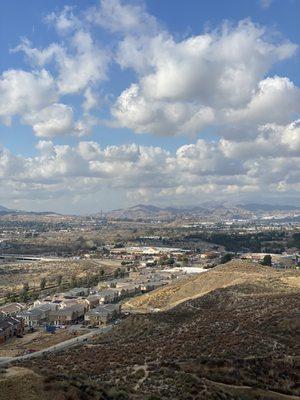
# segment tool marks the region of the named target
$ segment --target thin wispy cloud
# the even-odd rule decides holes
[[[273,2],[273,0],[260,0],[260,4],[263,9],[268,9],[271,5]]]

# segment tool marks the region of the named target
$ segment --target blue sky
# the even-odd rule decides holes
[[[297,163],[299,140],[299,112],[300,60],[298,46],[300,42],[300,3],[296,0],[257,0],[163,1],[159,0],[139,1],[104,0],[100,1],[13,0],[0,3],[0,146],[0,177],[4,181],[0,202],[10,206],[41,209],[45,207],[63,211],[71,207],[72,212],[85,212],[142,202],[153,202],[159,205],[197,203],[215,196],[233,201],[256,199],[263,185],[266,189],[262,201],[298,203],[299,197]],[[93,105],[82,105],[89,94]],[[244,150],[250,143],[253,148],[247,155]],[[84,151],[77,146],[84,141]],[[97,194],[97,201],[93,199],[92,193]]]

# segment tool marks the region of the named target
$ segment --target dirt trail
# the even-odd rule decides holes
[[[248,386],[242,386],[227,384],[221,382],[213,381],[205,378],[201,379],[209,386],[216,388],[216,387],[227,394],[233,396],[238,397],[238,396],[244,400],[254,400],[252,399],[261,400],[300,400],[299,396],[288,395],[270,390],[261,389]]]

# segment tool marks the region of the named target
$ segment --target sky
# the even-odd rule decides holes
[[[9,208],[82,214],[130,206],[140,203],[162,206],[195,206],[207,201],[238,203],[253,202],[300,205],[300,27],[300,0],[171,0],[85,0],[11,0],[0,5],[0,204]]]

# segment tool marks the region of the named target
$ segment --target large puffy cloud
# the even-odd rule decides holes
[[[291,157],[300,156],[300,137],[299,120],[297,120],[292,123],[287,125],[268,124],[260,126],[258,134],[255,139],[237,142],[232,140],[221,139],[219,146],[226,157],[238,159],[245,161],[249,159],[255,159],[259,157],[277,157],[279,156],[288,158]]]
[[[249,21],[242,21],[236,27],[224,26],[220,32],[214,32],[189,38],[181,42],[176,42],[171,38],[162,41],[161,45],[153,49],[155,53],[155,62],[152,73],[142,76],[141,85],[146,94],[156,99],[175,100],[196,100],[209,106],[234,107],[247,102],[258,82],[273,63],[289,57],[294,54],[296,46],[288,43],[274,45],[264,40],[264,30],[258,27]]]
[[[89,112],[98,106],[98,100],[95,90],[98,84],[107,77],[106,73],[109,60],[109,56],[107,52],[95,43],[90,32],[85,28],[83,23],[74,15],[71,7],[65,7],[60,15],[53,13],[47,16],[46,21],[55,27],[57,31],[65,37],[66,42],[54,43],[42,49],[35,48],[27,39],[23,39],[20,45],[11,51],[15,52],[22,51],[36,70],[29,72],[21,70],[9,70],[4,72],[0,78],[0,118],[7,124],[11,124],[11,118],[15,115],[20,116],[22,122],[32,125],[33,131],[38,137],[52,137],[69,133],[81,136],[90,132],[92,127],[98,122]],[[75,123],[73,119],[73,107],[61,103],[60,98],[67,94],[80,94],[85,96],[82,104],[83,114],[82,118]],[[49,65],[52,69],[54,65],[54,71],[52,76],[45,68]]]
[[[105,79],[109,58],[107,53],[102,49],[96,45],[90,33],[80,28],[70,37],[68,49],[62,45],[54,43],[43,49],[32,48],[30,41],[24,40],[14,51],[23,51],[26,55],[35,65],[42,66],[54,61],[58,71],[58,76],[57,83],[61,94],[69,94],[78,93],[87,88],[92,84],[96,84]]]
[[[60,75],[59,82],[59,86],[62,93],[76,93],[92,84],[95,84],[106,78],[106,73],[108,62],[108,57],[104,51],[97,46],[95,44],[89,32],[77,31],[72,40],[72,45],[75,50],[75,55],[68,56],[66,53],[61,53],[61,55],[57,57],[57,61],[59,68]]]
[[[297,120],[292,123],[288,126],[284,128],[281,139],[281,142],[286,146],[287,146],[290,151],[294,152],[298,152],[298,155],[300,155],[300,120]]]
[[[29,114],[24,117],[25,122],[32,125],[34,131],[37,136],[42,137],[49,137],[53,136],[60,135],[72,132],[74,123],[73,120],[73,112],[72,108],[63,104],[55,104],[45,108],[38,112]]]
[[[16,156],[11,153],[8,149],[4,148],[0,145],[0,182],[2,178],[3,179],[9,178],[9,177],[18,175],[22,170],[24,165],[24,161],[26,161],[20,156]]]
[[[23,121],[27,124],[32,125],[33,130],[37,137],[52,137],[70,134],[81,136],[85,134],[89,131],[89,124],[84,121],[79,121],[75,122],[72,107],[63,104],[55,103],[39,111],[28,114],[24,116]]]
[[[269,123],[286,124],[291,121],[292,116],[300,113],[300,89],[293,84],[289,79],[276,76],[271,78],[267,78],[259,82],[258,90],[253,95],[246,107],[237,109],[231,109],[226,111],[223,122],[225,128],[224,135],[232,136],[232,132],[238,129],[241,137],[258,135],[256,127]]]
[[[271,122],[286,123],[295,112],[300,112],[299,91],[289,79],[280,77],[265,78],[266,74],[275,63],[293,56],[297,49],[296,45],[286,41],[282,42],[267,40],[265,29],[254,24],[246,19],[235,26],[225,25],[219,30],[196,36],[178,42],[169,34],[163,31],[156,35],[135,37],[127,34],[119,46],[117,60],[123,68],[132,68],[137,72],[138,82],[133,84],[120,95],[112,109],[112,114],[121,126],[129,127],[138,133],[155,133],[168,135],[182,133],[188,134],[199,133],[207,126],[225,126],[225,132],[229,131],[233,124],[241,126],[250,123],[254,128],[259,124]],[[278,108],[275,116],[269,111]]]
[[[23,123],[31,125],[36,136],[43,137],[53,137],[69,133],[81,136],[88,132],[93,121],[74,121],[72,107],[59,103],[54,103],[59,98],[57,85],[54,79],[46,70],[42,69],[42,71],[28,72],[21,70],[9,70],[4,72],[0,78],[0,119],[9,126],[14,116],[20,116]]]
[[[214,120],[214,111],[209,107],[203,107],[194,103],[172,102],[155,101],[151,102],[140,94],[140,89],[138,85],[134,84],[122,93],[112,109],[112,114],[119,122],[121,126],[130,128],[138,133],[152,133],[170,135],[183,132],[190,134],[195,134],[201,129],[211,124]]]
[[[187,145],[180,147],[177,151],[177,163],[181,170],[193,175],[199,176],[210,175],[216,175],[220,176],[229,175],[238,175],[244,172],[242,162],[237,159],[227,157],[222,151],[222,147],[219,146],[219,143],[207,142],[203,140],[198,140],[196,144]]]
[[[148,14],[143,4],[128,4],[122,3],[118,0],[101,0],[99,7],[94,7],[88,10],[86,14],[87,19],[94,24],[96,24],[112,32],[119,32],[127,34],[130,33],[136,34],[142,32],[147,32],[151,31],[152,33],[157,30],[158,26],[156,19],[152,16]]]
[[[5,122],[9,124],[13,116],[20,114],[25,114],[30,112],[34,112],[57,100],[57,88],[54,80],[50,74],[45,70],[34,72],[28,72],[21,70],[9,70],[4,72],[0,78],[0,116]]]
[[[0,184],[17,187],[19,182],[18,197],[29,195],[30,187],[36,199],[38,191],[44,191],[39,195],[45,198],[45,191],[49,191],[49,196],[60,195],[73,197],[77,193],[99,192],[108,190],[127,196],[132,201],[138,198],[150,201],[182,201],[187,203],[196,202],[200,197],[212,195],[221,197],[257,193],[263,190],[265,194],[289,194],[298,189],[300,182],[299,152],[285,143],[287,135],[293,135],[299,129],[297,121],[287,126],[267,126],[262,130],[261,135],[251,147],[251,143],[239,143],[222,140],[218,142],[208,142],[200,139],[195,143],[179,147],[174,154],[159,147],[147,147],[134,144],[101,148],[97,142],[80,142],[75,148],[68,145],[55,145],[50,141],[40,141],[37,146],[38,154],[34,157],[23,157],[14,155],[6,149],[0,150]],[[266,143],[268,134],[277,146],[274,150],[268,149]],[[248,146],[248,154],[245,158],[246,148]]]

